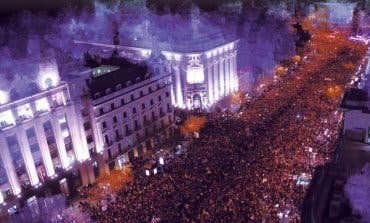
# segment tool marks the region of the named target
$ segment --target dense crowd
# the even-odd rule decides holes
[[[303,176],[312,176],[314,167],[329,161],[336,146],[341,127],[341,113],[337,111],[341,98],[340,92],[344,92],[352,75],[366,53],[366,48],[349,41],[337,33],[335,37],[323,31],[312,31],[313,38],[307,47],[304,59],[297,64],[291,64],[288,70],[276,84],[270,86],[257,98],[244,104],[238,112],[215,112],[207,115],[208,122],[201,132],[199,139],[194,139],[189,145],[186,153],[172,159],[160,174],[148,177],[144,175],[117,193],[115,201],[109,204],[107,210],[103,211],[95,207],[88,207],[92,218],[100,222],[275,222],[284,218],[290,222],[300,222],[300,210],[307,187],[296,183]],[[331,93],[330,88],[335,89],[338,94]]]

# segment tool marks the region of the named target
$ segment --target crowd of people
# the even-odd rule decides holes
[[[115,201],[109,204],[105,212],[95,207],[88,207],[91,218],[99,222],[275,222],[279,221],[300,222],[300,209],[308,186],[298,184],[302,176],[312,176],[314,168],[328,161],[333,155],[341,128],[341,114],[338,110],[342,92],[347,88],[352,74],[366,54],[366,48],[348,40],[339,33],[332,35],[328,32],[311,30],[312,39],[301,62],[292,63],[285,74],[281,76],[278,82],[267,87],[259,97],[243,104],[238,112],[218,111],[206,115],[207,123],[200,133],[200,138],[192,141],[188,146],[186,153],[174,158],[164,166],[163,172],[149,177],[143,175],[118,192]],[[336,94],[331,93],[330,88],[336,89]]]

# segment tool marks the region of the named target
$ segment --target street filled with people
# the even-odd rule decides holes
[[[204,115],[207,121],[197,137],[193,138],[187,147],[187,152],[173,158],[163,166],[163,171],[151,176],[140,175],[116,194],[114,201],[108,204],[104,210],[95,206],[86,207],[92,218],[98,222],[276,222],[280,221],[299,222],[302,203],[308,189],[307,184],[313,175],[315,167],[330,161],[336,148],[342,125],[342,114],[338,109],[343,94],[350,86],[351,75],[356,73],[358,67],[366,55],[366,47],[348,40],[345,34],[339,31],[329,31],[310,27],[311,39],[307,45],[303,54],[284,68],[284,72],[279,72],[278,81],[266,87],[261,95],[242,104],[237,112],[219,110]]]

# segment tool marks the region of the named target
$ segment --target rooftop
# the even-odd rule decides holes
[[[101,64],[106,64],[99,67],[93,68],[90,78],[87,81],[87,85],[89,89],[90,96],[95,99],[109,94],[113,92],[121,89],[130,85],[141,81],[150,77],[148,74],[148,67],[144,64],[134,64],[124,59],[120,58],[113,58],[108,59],[103,59]]]

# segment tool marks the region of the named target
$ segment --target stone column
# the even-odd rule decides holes
[[[0,133],[0,153],[3,163],[7,176],[10,185],[12,189],[13,195],[17,195],[21,193],[21,187],[19,181],[14,164],[4,135],[2,134],[4,133]]]
[[[16,129],[16,133],[18,141],[24,162],[25,162],[26,170],[32,186],[36,185],[40,182],[39,179],[34,161],[30,147],[25,131],[23,127],[19,127]]]
[[[225,82],[224,65],[224,61],[225,61],[223,57],[221,56],[220,55],[219,62],[219,81],[220,93],[220,97],[223,97],[225,94]]]
[[[4,203],[4,198],[1,192],[0,194],[0,204]]]
[[[181,108],[184,107],[183,96],[181,80],[180,74],[180,70],[179,65],[175,65],[174,67],[176,78],[176,98],[177,106]]]
[[[227,57],[225,60],[225,94],[228,95],[229,95],[231,91],[230,88],[231,90],[230,83],[230,57]]]
[[[208,100],[210,105],[212,105],[214,100],[214,96],[213,81],[212,69],[212,65],[210,64],[207,69],[207,73],[208,87]]]
[[[214,61],[213,66],[213,79],[214,77],[213,82],[214,95],[214,99],[216,102],[219,98],[219,74],[218,65],[218,61]]]
[[[50,153],[49,147],[47,141],[43,127],[43,123],[41,121],[37,121],[35,125],[35,130],[37,139],[42,157],[45,168],[48,176],[50,177],[54,175],[55,175],[55,171]]]
[[[17,112],[17,107],[12,107],[11,110],[16,124],[17,122],[18,118],[19,120],[18,110]]]
[[[175,87],[174,83],[175,81],[175,77],[174,79],[173,74],[171,74],[171,83],[170,87],[171,91],[170,90],[171,96],[171,104],[174,105],[176,104],[176,100],[175,89],[174,91]]]
[[[76,156],[77,161],[83,161],[89,159],[89,153],[87,144],[85,134],[80,132],[83,130],[83,124],[78,122],[78,118],[75,109],[74,105],[69,105],[68,107],[67,105],[67,110],[66,114],[67,118],[68,128],[71,135],[73,146],[74,152]]]
[[[69,160],[67,154],[63,136],[62,135],[61,129],[57,113],[55,112],[53,112],[52,117],[52,121],[51,119],[54,135],[57,145],[59,157],[61,162],[62,168],[67,168],[70,164],[69,165]]]
[[[234,91],[236,91],[238,89],[237,72],[236,58],[234,54],[231,59],[231,78],[232,82],[231,86],[232,86],[231,90]]]

